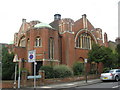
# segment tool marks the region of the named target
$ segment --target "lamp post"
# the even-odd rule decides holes
[[[86,70],[87,64],[87,59],[84,60],[85,66],[85,80],[87,84],[87,68]]]

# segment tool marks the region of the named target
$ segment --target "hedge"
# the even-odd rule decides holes
[[[58,65],[60,66],[55,66],[53,67],[54,73],[54,77],[57,78],[61,78],[68,77],[73,75],[73,73],[72,68],[71,70],[68,66],[64,65]]]
[[[73,65],[73,71],[74,75],[79,75],[83,74],[84,70],[84,64],[80,62],[75,62]]]
[[[53,67],[49,66],[41,66],[40,70],[44,70],[45,72],[45,78],[53,78],[54,76]]]
[[[73,75],[73,73],[72,68],[71,70],[68,66],[64,65],[59,65],[55,66],[52,66],[54,67],[48,66],[43,66],[39,69],[42,70],[46,71],[45,72],[45,78],[61,78],[68,77]]]

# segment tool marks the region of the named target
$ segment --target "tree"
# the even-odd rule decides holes
[[[118,61],[117,60],[118,65],[117,63],[118,67],[120,67],[120,44],[118,44],[116,48],[117,55]]]
[[[3,80],[7,80],[14,79],[12,77],[14,73],[14,68],[15,64],[13,62],[14,55],[15,54],[11,53],[12,54],[8,53],[8,48],[7,47],[3,47],[2,52],[2,78]]]
[[[116,53],[111,50],[110,48],[104,47],[104,60],[103,61],[105,68],[115,68],[117,64],[117,60]]]
[[[103,55],[104,55],[103,51],[102,46],[96,45],[98,44],[93,44],[92,46],[92,50],[89,51],[88,55],[88,59],[90,62],[94,62],[98,63],[103,61]]]
[[[98,44],[93,44],[92,46],[92,50],[90,50],[88,54],[88,58],[89,62],[94,62],[98,64],[100,62],[101,62],[105,65],[103,66],[107,68],[112,68],[113,66],[113,61],[115,61],[114,58],[115,60],[115,55],[111,49],[106,47],[97,45]]]

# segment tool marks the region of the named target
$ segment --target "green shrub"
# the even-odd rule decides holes
[[[74,75],[81,75],[84,71],[84,64],[80,62],[75,62],[73,65],[73,71]]]
[[[91,69],[89,73],[90,74],[96,74],[96,70],[92,69]]]
[[[109,68],[105,68],[104,67],[103,72],[105,72],[109,70],[111,69]]]
[[[45,78],[53,78],[54,76],[53,67],[49,66],[41,66],[40,70],[44,70],[45,72]]]
[[[65,65],[58,65],[60,66],[55,66],[53,67],[54,73],[54,77],[57,78],[61,78],[68,77],[73,75],[73,73],[71,69]]]

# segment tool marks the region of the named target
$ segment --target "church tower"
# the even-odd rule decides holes
[[[104,46],[107,47],[108,47],[108,40],[107,33],[104,33]]]

